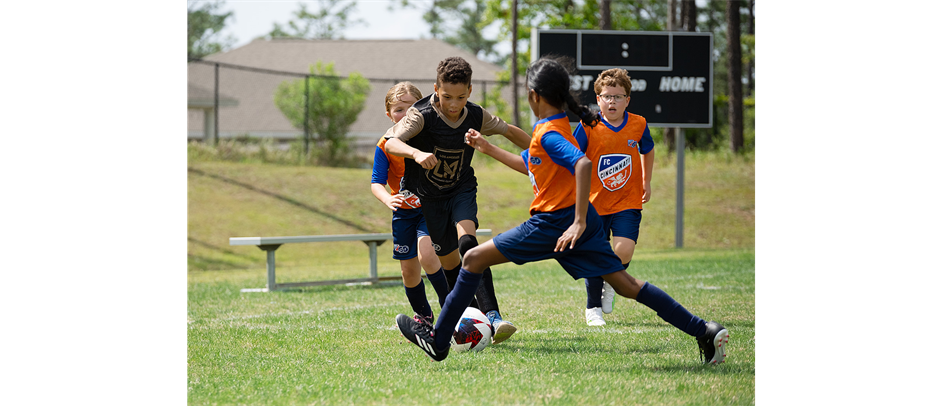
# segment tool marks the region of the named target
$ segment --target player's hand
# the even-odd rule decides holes
[[[585,230],[586,226],[585,222],[579,222],[577,221],[572,224],[558,239],[554,252],[564,251],[567,247],[570,249],[574,248],[575,243],[581,236]]]
[[[425,169],[431,169],[435,167],[438,163],[438,161],[434,154],[419,151],[415,153],[413,157],[416,162]]]
[[[465,143],[479,151],[483,151],[490,143],[483,137],[481,133],[473,129],[469,129],[465,136]]]
[[[385,203],[387,207],[396,212],[398,208],[405,200],[402,194],[394,194],[396,195],[391,195],[389,199]]]
[[[651,188],[649,184],[645,184],[644,186],[643,184],[643,190],[642,203],[646,203],[650,200],[651,194]]]

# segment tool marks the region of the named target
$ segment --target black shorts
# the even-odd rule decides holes
[[[422,199],[422,209],[433,245],[437,255],[444,256],[458,248],[458,241],[456,223],[465,220],[472,220],[476,229],[479,224],[477,218],[476,187],[457,194],[445,200],[433,201]]]

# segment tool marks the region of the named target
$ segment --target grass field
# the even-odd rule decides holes
[[[239,289],[265,286],[264,253],[254,247],[228,247],[228,237],[388,232],[389,212],[368,193],[369,170],[200,162],[190,162],[188,181],[188,399],[190,404],[531,404],[590,405],[755,404],[755,313],[754,166],[749,158],[688,154],[686,248],[673,250],[673,165],[666,153],[658,158],[653,202],[645,207],[640,243],[630,270],[633,275],[658,285],[697,315],[723,323],[731,332],[728,362],[717,367],[701,367],[695,340],[669,325],[643,305],[619,297],[605,327],[587,327],[584,322],[584,282],[572,280],[555,262],[495,266],[495,283],[503,314],[522,329],[514,338],[478,353],[457,353],[437,364],[401,337],[394,325],[395,314],[410,312],[400,282],[366,286],[326,286],[271,293],[242,293]],[[367,276],[367,249],[362,243],[291,244],[278,249],[278,282]],[[492,164],[478,164],[481,227],[501,233],[527,218],[526,207],[532,196],[527,178]],[[398,275],[398,266],[380,246],[380,276]]]

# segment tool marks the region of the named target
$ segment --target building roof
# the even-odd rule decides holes
[[[202,109],[215,107],[215,94],[213,90],[203,88],[192,83],[188,83],[188,93],[187,91],[188,100],[187,104],[188,108],[197,108]],[[220,107],[228,107],[238,105],[238,101],[235,99],[221,92],[219,94],[219,103]]]
[[[225,52],[208,55],[204,60],[221,62],[267,69],[294,72],[304,74],[309,72],[308,66],[320,61],[334,62],[337,75],[346,76],[355,71],[368,78],[399,79],[435,79],[438,63],[447,57],[460,56],[471,64],[475,80],[497,80],[496,74],[503,68],[494,64],[479,60],[471,53],[436,39],[352,40],[258,39],[244,46]]]
[[[447,57],[458,56],[468,61],[473,70],[471,100],[479,104],[484,90],[493,89],[494,83],[485,84],[478,81],[495,81],[502,67],[478,59],[470,53],[436,39],[352,40],[258,39],[244,46],[205,57],[202,62],[188,63],[188,83],[196,88],[213,89],[215,77],[212,62],[221,62],[219,77],[220,91],[239,101],[238,106],[221,108],[219,114],[219,129],[221,136],[243,135],[293,137],[302,132],[294,128],[275,106],[272,98],[275,88],[285,80],[300,80],[310,67],[320,61],[326,64],[333,62],[336,75],[345,76],[355,71],[371,80],[371,91],[357,121],[350,129],[350,136],[378,139],[392,123],[385,115],[384,102],[386,92],[396,81],[411,80],[425,96],[432,92],[438,63]],[[190,122],[190,129],[198,129],[203,124]],[[256,69],[235,69],[227,65],[237,65]],[[294,74],[278,74],[270,71],[284,71]]]

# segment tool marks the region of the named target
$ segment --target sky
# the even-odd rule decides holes
[[[345,39],[416,39],[429,36],[429,25],[422,19],[423,9],[430,2],[426,0],[412,0],[418,7],[405,8],[398,5],[399,1],[381,0],[357,0],[354,18],[364,19],[365,24],[357,24],[346,29],[343,33]],[[235,47],[245,45],[254,38],[267,34],[272,28],[274,23],[285,24],[294,18],[293,12],[299,10],[301,1],[257,0],[227,0],[225,4],[225,10],[234,12],[234,18],[230,18],[222,36],[233,35],[236,39]],[[306,1],[309,11],[319,10],[321,1]],[[392,10],[388,9],[390,5],[395,5]]]

